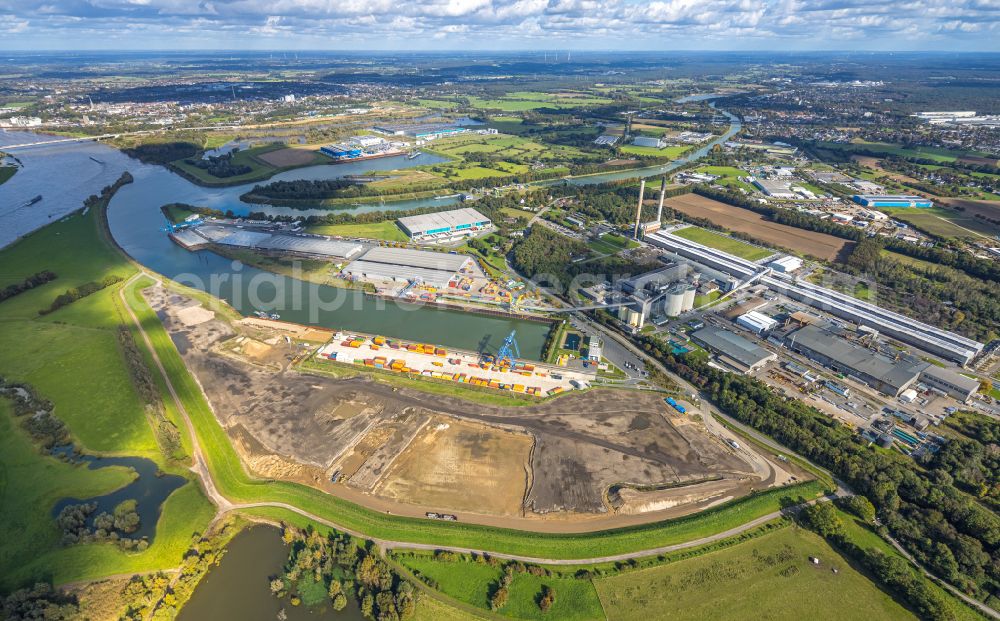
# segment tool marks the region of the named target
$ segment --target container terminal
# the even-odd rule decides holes
[[[319,348],[316,358],[343,364],[425,378],[540,397],[556,395],[569,390],[587,388],[596,376],[596,372],[592,373],[517,360],[502,347],[496,355],[441,348],[430,344],[411,342],[374,335],[338,332],[331,341]],[[505,346],[513,340],[513,333],[505,342]]]

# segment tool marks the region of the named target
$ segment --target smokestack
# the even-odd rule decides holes
[[[656,221],[658,224],[662,222],[662,216],[663,206],[665,198],[666,184],[666,177],[664,176],[661,183],[659,198],[658,208]]]
[[[634,234],[634,238],[638,240],[639,238],[640,223],[644,196],[645,184],[645,179],[642,179],[640,185],[639,199],[638,201]]]

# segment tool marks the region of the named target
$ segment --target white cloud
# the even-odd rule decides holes
[[[435,46],[463,49],[545,45],[562,48],[679,49],[697,47],[780,49],[767,41],[794,40],[820,48],[851,47],[842,43],[847,36],[856,45],[878,44],[903,49],[949,48],[957,46],[978,50],[1000,50],[996,33],[1000,19],[1000,0],[480,0],[0,0],[0,32],[57,41],[119,33],[125,23],[144,33],[165,37],[178,32],[197,32],[218,46],[261,35],[275,40],[275,45],[319,41],[328,47],[342,41],[361,42],[374,49],[386,41],[411,40],[416,48],[423,37],[435,39]]]

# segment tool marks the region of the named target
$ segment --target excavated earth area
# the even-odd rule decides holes
[[[361,375],[343,378],[299,372],[291,365],[308,351],[276,332],[242,325],[238,329],[199,307],[196,301],[157,286],[144,292],[246,464],[255,475],[302,482],[375,508],[419,516],[425,511],[462,512],[509,518],[584,519],[611,512],[624,518],[647,512],[689,513],[774,483],[692,418],[677,418],[657,393],[603,389],[571,394],[539,404],[514,407],[491,406],[397,387]]]

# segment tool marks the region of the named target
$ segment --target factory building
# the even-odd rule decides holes
[[[852,198],[854,202],[866,207],[879,208],[910,207],[921,208],[928,208],[933,207],[933,202],[920,196],[908,195],[853,195]]]
[[[659,291],[668,287],[687,275],[689,266],[672,262],[664,267],[618,281],[619,286],[623,292],[631,294],[639,290]]]
[[[802,268],[803,262],[800,258],[791,256],[785,256],[769,263],[768,266],[774,271],[782,273],[791,273]]]
[[[236,247],[292,254],[314,258],[329,259],[350,259],[362,251],[364,246],[356,242],[333,240],[323,236],[296,234],[255,230],[220,224],[208,224],[188,229],[188,246],[194,247],[198,245],[194,235],[203,239],[202,243],[207,242]]]
[[[886,395],[897,397],[917,381],[927,364],[912,356],[900,356],[896,361],[873,351],[864,346],[847,340],[828,327],[817,325],[808,325],[793,332],[785,339],[789,348],[830,369],[846,375]]]
[[[773,198],[784,199],[793,199],[797,197],[796,193],[791,190],[792,182],[786,179],[763,179],[753,178],[752,183],[765,194]]]
[[[642,136],[635,136],[632,141],[632,145],[640,147],[647,147],[660,149],[665,148],[666,144],[661,138]]]
[[[731,275],[745,282],[754,278],[775,292],[828,313],[874,329],[891,337],[965,366],[983,350],[983,344],[946,330],[941,329],[826,288],[779,273],[760,275],[760,267],[749,261],[661,231],[650,236],[647,241],[653,245]]]
[[[391,136],[405,136],[419,140],[433,140],[438,138],[461,134],[469,131],[468,129],[454,124],[438,123],[425,123],[421,124],[387,124],[374,126],[371,130]]]
[[[398,226],[415,242],[435,242],[451,240],[461,237],[478,235],[493,228],[492,222],[485,216],[473,208],[464,208],[449,211],[405,217],[397,219]]]
[[[758,369],[777,358],[775,354],[730,331],[711,327],[706,327],[691,334],[692,339],[699,344],[716,353],[718,360],[724,364],[744,374],[752,372]]]
[[[627,303],[619,308],[619,318],[625,323],[636,328],[642,328],[648,320],[654,309],[654,303],[660,300],[662,296],[644,289],[641,289],[634,292],[626,298]]]
[[[930,387],[937,389],[962,402],[967,402],[980,388],[979,380],[961,375],[952,371],[932,365],[928,365],[921,374],[920,381]]]
[[[408,249],[381,247],[374,247],[345,267],[342,273],[348,278],[357,279],[402,282],[418,282],[438,288],[445,288],[461,273],[471,273],[476,262],[470,257],[463,255]]]
[[[736,322],[739,325],[759,335],[772,330],[778,325],[778,322],[772,318],[757,311],[751,311],[737,317]]]
[[[983,344],[954,333],[920,322],[914,319],[859,300],[854,297],[786,276],[777,274],[762,277],[759,282],[792,299],[812,306],[832,315],[844,318],[915,346],[928,352],[965,365],[983,350]]]

